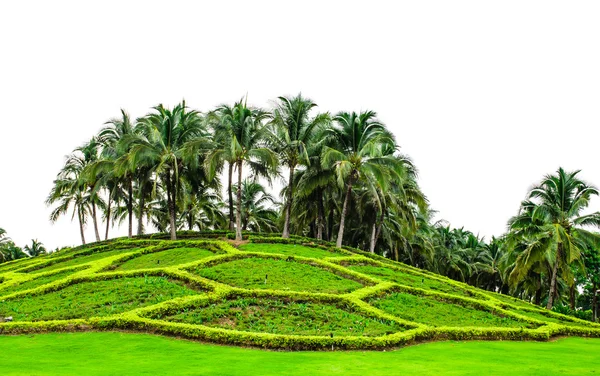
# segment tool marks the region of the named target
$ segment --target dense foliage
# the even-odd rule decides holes
[[[592,320],[597,319],[598,259],[598,236],[592,231],[600,225],[600,213],[583,214],[591,198],[598,195],[596,188],[580,180],[577,173],[560,169],[533,188],[516,216],[509,221],[507,234],[487,241],[464,229],[454,229],[442,222],[433,222],[434,213],[417,182],[417,170],[409,157],[400,153],[395,137],[373,111],[329,113],[317,111],[317,103],[301,95],[277,98],[270,109],[252,107],[245,98],[233,104],[224,104],[206,112],[190,109],[184,101],[171,109],[159,104],[146,115],[134,120],[124,110],[87,142],[74,150],[57,176],[46,203],[53,206],[52,222],[69,212],[78,221],[82,244],[86,242],[84,231],[86,224],[92,222],[96,241],[100,241],[100,220],[106,223],[104,239],[108,239],[110,225],[126,222],[130,238],[137,218],[137,235],[143,235],[149,227],[176,238],[177,230],[227,230],[235,232],[235,240],[243,240],[242,231],[280,233],[283,238],[298,235],[355,247],[444,275],[488,290],[510,294],[547,307],[572,312]],[[282,181],[281,202],[267,187]]]

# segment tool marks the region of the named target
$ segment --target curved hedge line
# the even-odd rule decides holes
[[[224,344],[295,350],[308,349],[378,349],[406,345],[420,341],[453,339],[460,340],[480,339],[493,340],[547,340],[555,336],[570,335],[600,337],[600,325],[541,309],[535,306],[514,305],[495,298],[493,294],[441,276],[348,247],[336,248],[327,242],[295,236],[284,240],[277,234],[243,234],[252,243],[297,244],[333,251],[344,256],[320,259],[271,253],[241,251],[225,241],[232,232],[226,231],[184,232],[179,235],[182,240],[174,241],[162,240],[167,234],[156,234],[130,239],[123,238],[65,250],[24,263],[9,263],[7,268],[0,270],[0,313],[3,301],[49,293],[79,283],[137,276],[162,276],[183,282],[202,292],[201,294],[181,297],[110,316],[81,319],[27,322],[0,322],[0,334],[14,334],[59,331],[108,330],[132,330],[159,333]],[[307,336],[249,332],[155,319],[176,312],[238,297],[277,298],[334,305],[370,318],[396,322],[406,330],[378,337],[356,336]],[[306,263],[361,283],[364,287],[345,294],[318,293],[263,289],[244,289],[201,277],[190,272],[194,268],[205,267],[249,257],[276,259]],[[535,328],[481,327],[435,327],[403,319],[370,305],[369,301],[393,292],[400,292],[431,298],[444,302],[512,318],[518,321],[535,326]],[[173,266],[125,271],[113,270],[120,264],[143,255],[181,247],[208,249],[215,255]],[[345,264],[364,264],[383,267],[417,276],[423,276],[468,292],[468,297],[396,283],[346,268]],[[3,293],[8,287],[71,270],[72,271],[67,277],[26,290]],[[92,261],[44,272],[43,268],[89,255],[121,249],[118,254]],[[561,324],[548,322],[521,314],[517,311],[539,314],[565,322]]]

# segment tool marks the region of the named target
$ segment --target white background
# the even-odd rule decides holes
[[[317,1],[188,2],[178,1],[158,2],[4,1],[0,5],[0,224],[21,247],[35,237],[51,248],[79,243],[78,225],[67,216],[51,226],[44,201],[66,154],[96,133],[108,119],[119,115],[119,108],[126,108],[134,118],[143,115],[159,102],[171,107],[185,97],[189,105],[204,112],[221,103],[235,101],[247,93],[252,104],[266,107],[275,96],[302,93],[318,103],[322,111],[374,109],[395,134],[403,152],[411,155],[420,171],[420,184],[441,218],[487,237],[501,234],[531,185],[559,167],[582,170],[581,178],[600,185],[598,137],[600,94],[600,4],[596,1],[479,1],[341,2]],[[91,224],[87,230],[88,241],[93,239]],[[123,229],[111,231],[112,235],[123,234]],[[598,199],[591,206],[598,209]]]

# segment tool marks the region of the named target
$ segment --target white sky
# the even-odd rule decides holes
[[[92,136],[123,107],[137,118],[159,103],[171,106],[185,98],[190,106],[205,111],[223,102],[233,102],[248,93],[251,104],[266,105],[277,96],[301,92],[316,101],[324,111],[372,109],[391,128],[405,153],[411,155],[420,171],[420,184],[441,218],[487,237],[501,234],[531,185],[559,167],[582,170],[581,177],[600,186],[600,172],[597,165],[600,112],[600,3],[596,1],[403,1],[336,2],[306,1],[158,2],[7,1],[0,3],[0,224],[21,247],[35,237],[51,248],[79,243],[78,225],[66,217],[51,226],[44,201],[66,154]],[[93,241],[91,223],[86,238]],[[591,205],[597,211],[600,199]]]

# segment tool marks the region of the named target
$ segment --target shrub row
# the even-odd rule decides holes
[[[514,307],[487,296],[485,301],[386,282],[343,267],[339,262],[362,262],[366,261],[418,275],[423,275],[462,288],[464,284],[438,276],[378,259],[371,254],[353,249],[340,251],[348,255],[337,260],[329,259],[317,259],[268,253],[241,252],[225,242],[183,240],[172,242],[150,237],[134,240],[124,239],[108,244],[97,244],[76,255],[91,254],[122,246],[126,249],[141,248],[137,251],[109,257],[88,263],[91,267],[66,278],[30,290],[7,295],[2,299],[13,299],[21,296],[42,294],[58,290],[75,283],[148,275],[162,276],[192,284],[208,293],[182,297],[108,317],[57,321],[0,323],[0,333],[9,334],[32,333],[52,331],[105,330],[131,330],[148,331],[225,344],[296,350],[319,349],[374,349],[394,347],[425,340],[450,339],[547,340],[556,335],[575,335],[600,337],[600,327],[573,327],[557,324],[549,324],[505,310]],[[177,312],[182,309],[195,307],[236,297],[266,297],[334,304],[341,308],[354,311],[366,316],[396,322],[409,330],[379,337],[346,336],[342,337],[284,335],[247,332],[165,321],[150,318]],[[307,263],[363,283],[366,287],[342,295],[274,290],[250,290],[233,287],[197,276],[187,271],[192,267],[212,265],[247,257],[273,258]],[[492,328],[469,327],[465,328],[435,328],[401,319],[367,304],[366,299],[382,295],[393,291],[402,291],[418,295],[424,295],[473,308],[497,312],[532,324],[543,325],[536,329]],[[111,272],[101,271],[118,262],[145,254],[176,247],[210,247],[217,255],[208,258],[176,266],[152,269]],[[307,242],[307,238],[295,237],[288,239],[248,234],[251,242],[300,244],[341,252],[325,242]],[[9,282],[13,284],[13,275],[17,280],[31,280],[30,276],[13,273]],[[565,319],[564,315],[548,312],[547,316]],[[49,275],[60,272],[66,268],[38,275]],[[70,259],[71,255],[65,255],[62,259]]]

